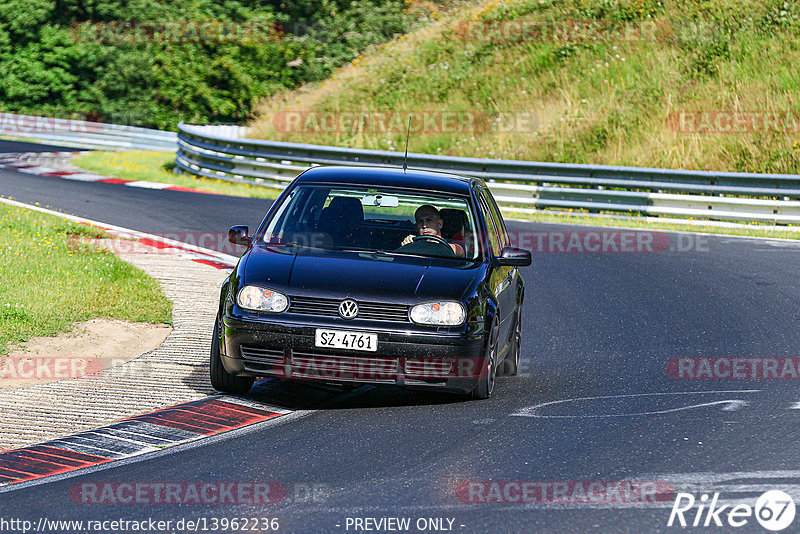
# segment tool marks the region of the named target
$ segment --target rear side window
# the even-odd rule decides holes
[[[501,250],[499,234],[496,226],[496,222],[490,210],[484,190],[481,189],[479,197],[481,209],[484,215],[486,221],[488,238],[492,255],[498,256]]]
[[[490,192],[486,189],[482,189],[482,194],[489,209],[494,226],[496,230],[500,248],[508,246],[508,238],[504,223],[495,201]]]

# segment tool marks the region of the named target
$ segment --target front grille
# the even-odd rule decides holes
[[[395,383],[398,370],[398,358],[347,356],[293,351],[292,360],[292,377],[309,378]]]
[[[388,303],[381,303],[356,301],[359,309],[356,319],[397,322],[409,322],[408,311],[408,306]],[[289,313],[327,317],[339,317],[338,308],[342,300],[325,298],[290,296],[290,302]]]
[[[321,352],[312,352],[292,351],[290,360],[285,359],[283,348],[266,348],[247,345],[240,345],[240,351],[246,371],[264,376],[271,376],[328,380],[379,383],[395,383],[399,375],[403,375],[408,383],[426,383],[446,381],[448,377],[452,377],[456,362],[451,359],[437,359],[377,357],[370,355],[344,355]],[[288,362],[290,375],[285,374]]]
[[[285,362],[283,349],[271,349],[241,345],[240,352],[244,362],[244,367],[247,371],[254,372],[264,372],[273,375],[283,375]]]

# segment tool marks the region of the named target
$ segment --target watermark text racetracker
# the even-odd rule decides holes
[[[668,360],[666,366],[667,375],[675,379],[703,379],[710,380],[731,379],[735,380],[794,379],[800,379],[800,358],[796,357],[673,357]]]
[[[509,239],[516,246],[530,250],[534,253],[587,253],[591,254],[693,252],[709,252],[709,238],[701,235],[631,230],[621,230],[599,229],[597,230],[581,230],[529,231],[509,232]]]
[[[609,481],[517,481],[465,481],[457,486],[456,495],[459,501],[470,504],[474,503],[553,504],[586,505],[646,504],[667,502],[673,498],[673,488],[669,483],[662,481],[635,481],[631,480]]]
[[[72,24],[69,31],[72,40],[82,43],[109,44],[133,44],[152,43],[189,44],[232,43],[260,43],[276,41],[285,35],[274,21],[220,21],[210,20],[202,21],[180,20],[152,20],[148,21],[85,21]]]
[[[390,133],[403,134],[409,131],[414,134],[439,134],[443,133],[476,134],[485,132],[512,133],[531,133],[537,130],[539,123],[536,113],[532,111],[505,111],[493,114],[480,110],[453,110],[419,109],[417,110],[388,110],[374,111],[362,110],[340,111],[290,110],[277,112],[272,118],[272,126],[276,131],[284,133],[321,134],[330,133],[369,133],[373,134]]]
[[[36,380],[57,380],[74,378],[95,377],[106,367],[101,358],[72,356],[66,357],[35,355],[37,356],[8,356],[0,360],[0,383],[15,381]]]
[[[42,133],[99,133],[105,131],[112,131],[121,127],[139,125],[146,116],[134,110],[115,111],[108,113],[101,113],[97,111],[62,110],[48,111],[26,111],[19,113],[11,111],[0,112],[0,135],[23,137],[27,134]]]
[[[699,110],[693,111],[684,110],[671,112],[667,119],[667,123],[671,130],[678,134],[738,134],[761,133],[784,134],[800,134],[800,114],[794,111],[778,111],[756,110],[749,111],[727,110]]]
[[[89,133],[101,131],[103,125],[92,121],[97,121],[101,118],[100,114],[68,111],[48,112],[46,116],[30,114],[0,113],[0,135],[19,136],[36,133]]]
[[[618,229],[598,229],[594,230],[525,230],[508,232],[508,240],[512,245],[529,250],[534,253],[584,253],[593,254],[693,252],[709,252],[711,240],[708,236],[686,233],[674,233],[640,230]],[[205,232],[168,232],[157,236],[167,240],[238,256],[245,250],[243,246],[230,243],[227,233]],[[173,254],[180,253],[180,249],[149,239],[138,239],[114,238],[98,240],[83,239],[115,253],[154,253]],[[309,231],[288,236],[280,235],[265,235],[260,238],[259,244],[278,246],[292,244],[303,247],[328,248],[332,242],[330,236],[324,232]],[[482,241],[484,236],[466,232],[454,240],[466,243],[475,239]],[[385,250],[394,248],[390,242]]]
[[[718,38],[730,31],[724,25],[682,19],[678,21],[650,18],[648,13],[648,20],[576,19],[546,20],[525,18],[509,20],[463,20],[456,25],[455,37],[466,42],[518,43],[525,42],[570,43],[626,43],[693,42]]]
[[[331,486],[325,483],[313,482],[300,482],[285,484],[279,482],[205,481],[175,482],[167,481],[133,481],[129,482],[84,482],[72,484],[69,489],[70,500],[77,504],[90,505],[266,505],[290,502],[297,503],[321,503],[327,500],[331,492]]]
[[[562,43],[597,42],[656,42],[673,33],[669,22],[650,20],[644,21],[594,20],[548,20],[520,19],[518,20],[504,20],[484,21],[466,20],[457,24],[455,34],[458,39],[469,42],[539,42]]]
[[[134,378],[158,374],[160,367],[156,362],[119,359],[102,360],[94,357],[69,356],[65,357],[25,356],[5,358],[0,366],[0,384],[26,383],[30,381],[50,381],[66,379],[92,379],[100,377],[104,371],[113,369],[113,377],[117,379],[124,377]],[[352,361],[331,357],[321,357],[306,359],[297,358],[292,367],[292,376],[333,380],[357,381],[362,380],[394,380],[397,375],[397,360],[390,358],[371,358]],[[482,358],[437,359],[415,358],[410,357],[401,359],[406,378],[440,380],[450,378],[474,379],[479,377],[482,370]],[[280,363],[265,371],[270,376],[285,376],[285,366]]]

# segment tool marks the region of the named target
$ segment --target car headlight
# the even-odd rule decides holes
[[[410,315],[411,320],[416,323],[430,325],[453,326],[459,325],[463,323],[466,317],[464,306],[460,302],[445,301],[443,302],[433,302],[416,305],[412,309]]]
[[[288,306],[288,298],[283,294],[274,290],[249,285],[242,288],[239,292],[237,298],[237,302],[239,306],[245,309],[257,311],[263,311],[275,313],[279,313],[285,311]]]

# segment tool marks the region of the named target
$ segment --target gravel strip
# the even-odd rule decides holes
[[[153,249],[149,252],[123,253],[119,257],[141,268],[160,282],[165,294],[173,303],[173,330],[159,348],[91,377],[64,380],[32,386],[0,393],[0,411],[3,415],[0,433],[0,448],[11,449],[91,429],[146,412],[205,397],[213,392],[208,379],[208,355],[220,288],[228,272],[204,265],[176,255]]]

